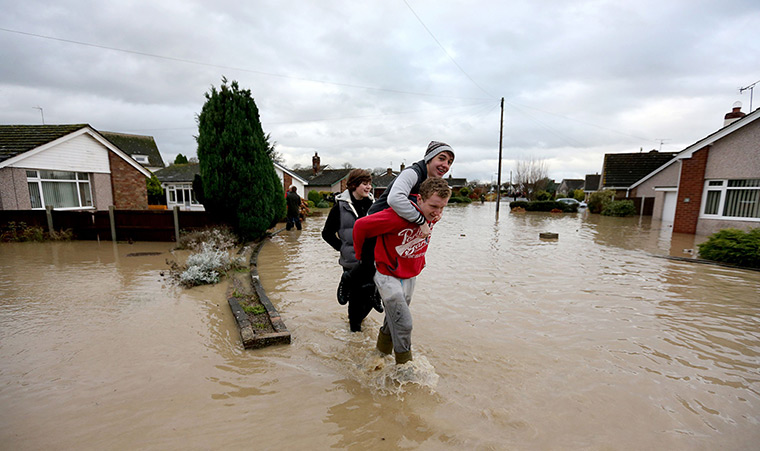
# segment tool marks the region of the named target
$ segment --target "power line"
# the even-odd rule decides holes
[[[0,27],[1,31],[72,44],[108,50],[160,59],[213,68],[231,70],[273,77],[324,84],[351,88],[394,93],[427,97],[458,99],[461,100],[485,100],[484,98],[451,96],[400,90],[394,89],[319,80],[261,71],[257,70],[238,67],[215,64],[192,60],[126,49],[80,41],[49,36],[10,29]]]
[[[638,136],[632,135],[615,130],[592,123],[576,119],[563,115],[528,106],[524,105],[517,104],[510,102],[506,102],[511,106],[516,108],[519,107],[525,108],[562,118],[571,121],[590,126],[611,132],[624,136],[638,140],[649,141],[658,141],[650,138],[643,138]]]
[[[449,58],[460,71],[477,87],[483,92],[490,97],[493,98],[494,96],[487,91],[476,82],[457,62],[448,52],[439,41],[429,28],[425,24],[419,16],[409,4],[407,0],[403,0],[406,5],[412,13],[429,34],[432,38]]]

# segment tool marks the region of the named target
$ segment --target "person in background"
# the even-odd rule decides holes
[[[347,189],[335,197],[335,203],[329,213],[322,231],[322,238],[335,249],[340,252],[339,263],[345,271],[338,286],[337,294],[338,302],[342,305],[348,304],[348,314],[350,330],[354,332],[361,331],[361,324],[372,309],[375,302],[371,300],[375,294],[375,286],[371,277],[348,279],[348,272],[359,265],[354,253],[353,238],[353,227],[356,220],[366,215],[374,200],[372,193],[372,178],[369,171],[362,169],[354,169],[349,173],[347,181]]]
[[[301,197],[297,194],[297,190],[296,186],[291,186],[286,198],[287,208],[287,219],[286,230],[291,230],[295,224],[296,229],[301,231],[302,227],[300,217],[300,211],[302,203]]]
[[[384,354],[394,353],[396,364],[403,364],[413,359],[411,348],[412,318],[409,308],[417,277],[425,266],[425,256],[434,224],[439,221],[451,195],[451,190],[445,180],[438,178],[428,178],[419,188],[420,199],[418,204],[412,206],[423,218],[423,224],[407,221],[390,208],[357,220],[354,226],[353,233],[356,258],[363,260],[363,244],[367,238],[377,237],[374,249],[374,258],[377,270],[374,276],[374,280],[382,299],[385,309],[385,318],[377,339],[377,349]]]

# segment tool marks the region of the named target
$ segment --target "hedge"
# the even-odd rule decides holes
[[[577,212],[578,204],[567,204],[562,202],[552,201],[513,201],[509,203],[511,209],[521,207],[528,211],[542,211],[549,212],[556,209],[570,213]]]

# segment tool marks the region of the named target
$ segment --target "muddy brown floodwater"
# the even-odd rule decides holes
[[[362,333],[350,334],[345,311],[334,299],[339,272],[336,253],[319,237],[324,217],[310,217],[302,231],[282,232],[263,247],[258,261],[262,283],[294,337],[292,345],[245,351],[224,296],[226,285],[185,289],[172,286],[161,277],[172,243],[119,244],[90,242],[0,244],[0,441],[2,449],[327,449],[572,449],[627,450],[756,449],[760,440],[760,272],[662,259],[657,255],[683,255],[704,237],[672,236],[668,224],[584,214],[511,214],[504,207],[497,222],[493,203],[448,207],[435,232],[413,301],[415,362],[406,376],[372,350],[382,316],[371,312]],[[539,240],[539,232],[559,232],[558,241]],[[158,255],[126,256],[138,252],[162,252]]]

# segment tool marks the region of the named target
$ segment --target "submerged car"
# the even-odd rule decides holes
[[[567,204],[571,204],[580,205],[580,202],[577,200],[573,198],[560,198],[556,199],[557,202],[561,202]]]
[[[586,208],[587,206],[586,202],[581,202],[573,198],[559,198],[555,201],[570,205],[577,205],[578,208]]]

